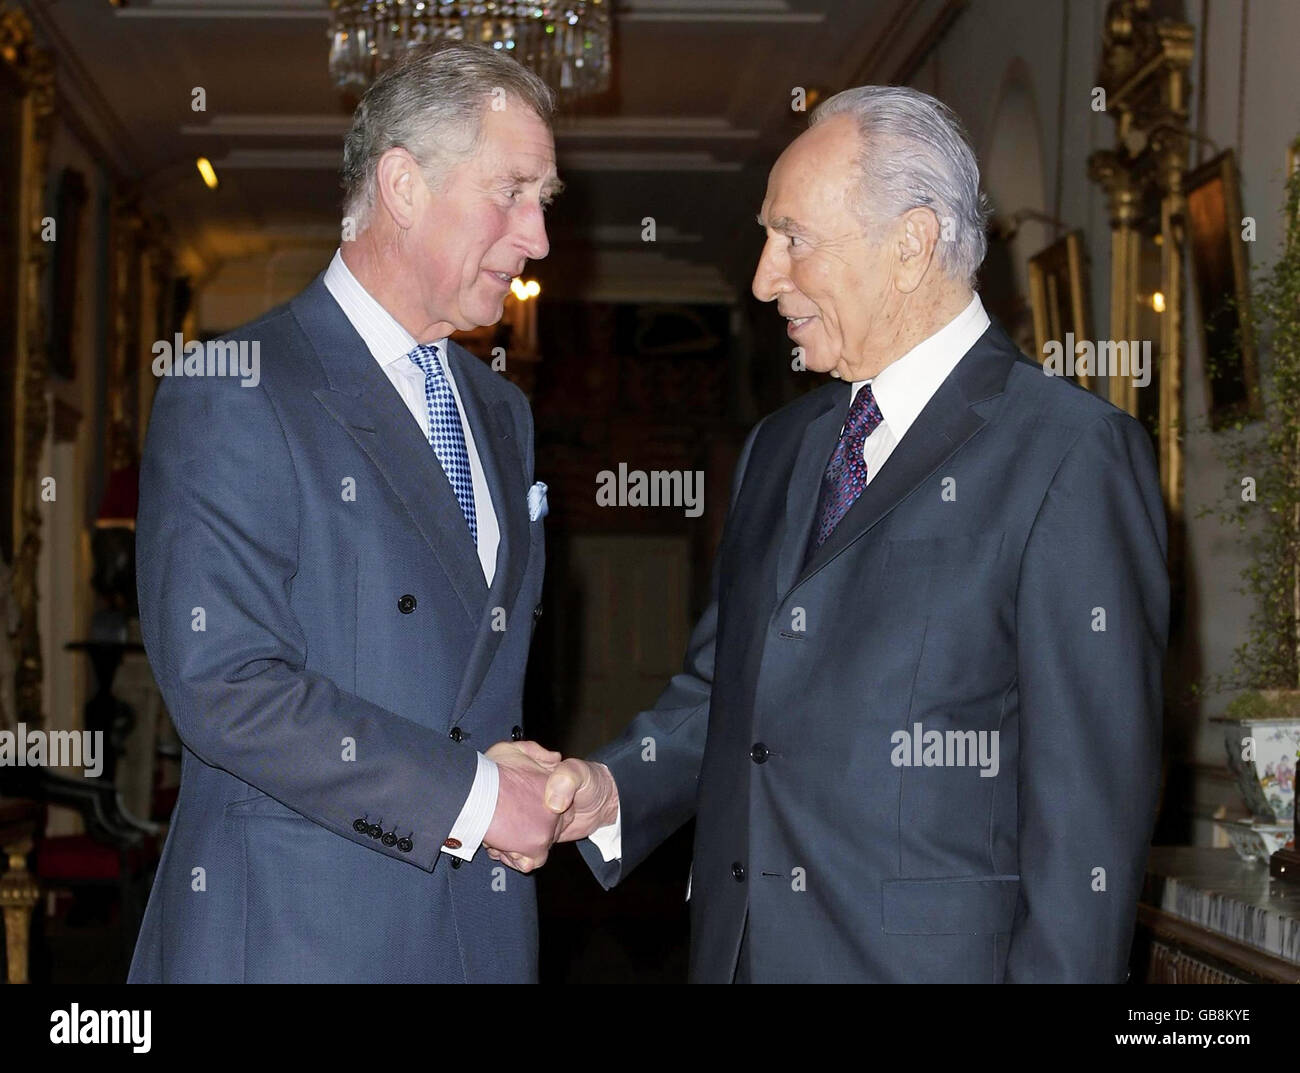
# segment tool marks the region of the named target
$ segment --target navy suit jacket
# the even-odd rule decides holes
[[[693,632],[683,671],[618,740],[597,755],[616,775],[622,807],[622,860],[605,865],[589,842],[580,845],[597,878],[611,886],[693,815],[697,819],[692,882],[690,976],[695,981],[731,981],[746,926],[749,976],[756,981],[1123,981],[1157,798],[1163,661],[1168,614],[1164,511],[1150,437],[1132,417],[1023,358],[1000,329],[991,326],[957,365],[824,545],[806,559],[821,478],[850,406],[849,384],[830,382],[761,421],[743,451],[714,572],[712,603]],[[924,757],[898,743],[938,731],[945,744],[944,764],[903,764]],[[998,770],[991,777],[969,758],[997,732]]]
[[[464,866],[439,851],[467,797],[476,771],[476,754],[523,724],[520,698],[544,563],[542,521],[529,521],[525,495],[533,479],[532,420],[523,393],[453,343],[448,355],[484,467],[502,537],[490,591],[460,509],[438,460],[398,394],[319,278],[298,297],[227,338],[260,344],[260,384],[248,388],[232,377],[164,377],[153,408],[142,466],[137,548],[141,625],[150,662],[185,749],[179,797],[130,970],[132,982],[239,981],[530,981],[536,979],[536,911],[533,881],[479,854]]]

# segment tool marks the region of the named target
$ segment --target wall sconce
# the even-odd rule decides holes
[[[196,166],[206,186],[210,189],[217,189],[219,182],[215,170],[208,158],[201,156],[196,160]]]

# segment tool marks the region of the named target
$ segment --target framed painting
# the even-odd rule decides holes
[[[1257,358],[1250,309],[1248,264],[1241,232],[1243,215],[1234,152],[1229,149],[1188,174],[1185,183],[1187,210],[1187,243],[1203,358],[1208,419],[1212,429],[1261,416]]]

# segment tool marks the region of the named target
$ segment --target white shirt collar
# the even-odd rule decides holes
[[[324,283],[358,333],[377,362],[383,367],[404,359],[417,344],[413,336],[360,284],[342,259],[341,250],[337,250],[324,275]],[[446,337],[435,341],[445,373],[447,368]]]
[[[901,439],[947,377],[989,326],[990,320],[979,297],[976,293],[966,308],[945,326],[889,365],[872,380],[853,382],[853,397],[863,384],[870,382],[883,419],[896,441]]]

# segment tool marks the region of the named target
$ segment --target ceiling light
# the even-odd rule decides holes
[[[480,43],[508,53],[539,75],[556,93],[560,104],[608,90],[611,71],[611,0],[569,0],[564,6],[544,2],[440,3],[435,0],[330,0],[329,73],[338,88],[361,93],[385,69],[398,62],[409,48],[423,43],[448,41]]]

